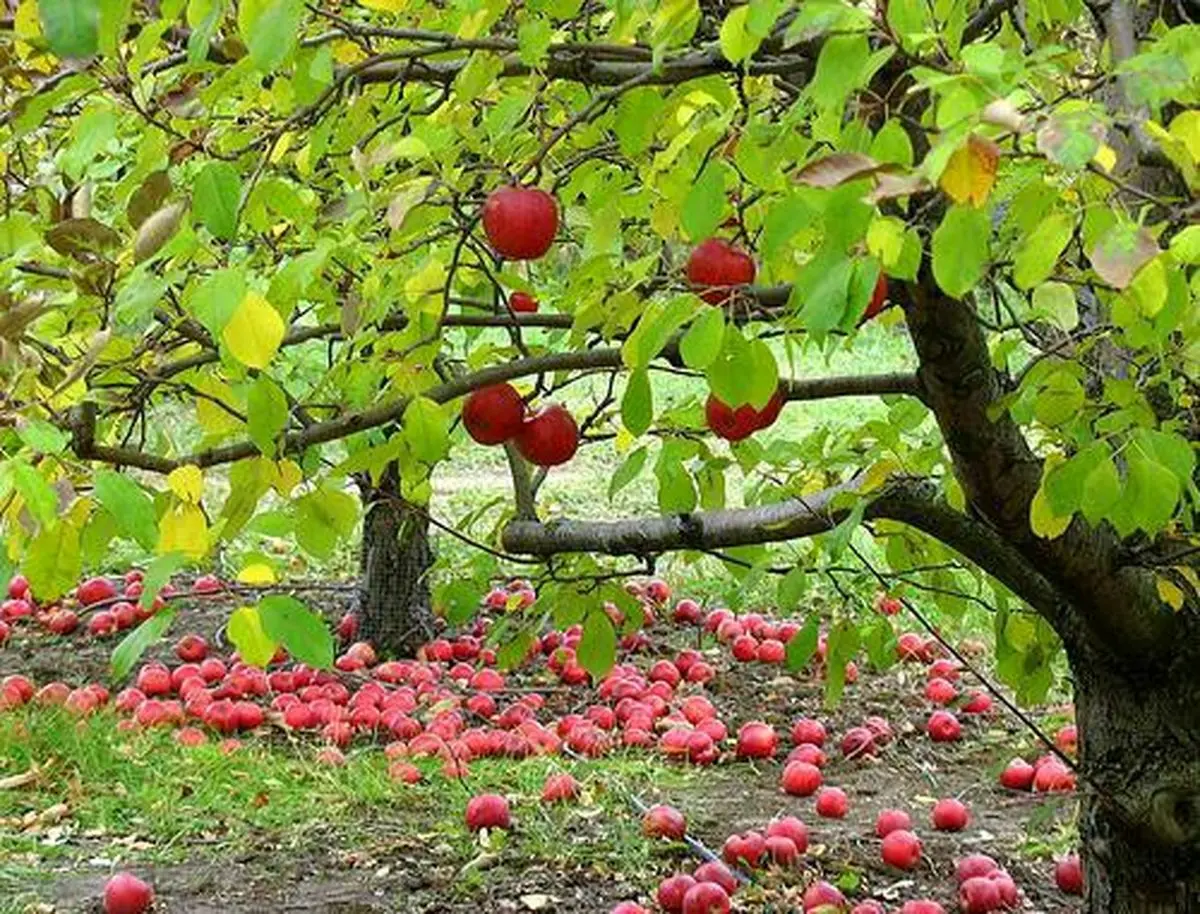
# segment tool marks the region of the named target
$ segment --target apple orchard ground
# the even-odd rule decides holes
[[[804,885],[818,877],[838,882],[852,899],[876,898],[895,910],[903,900],[932,896],[954,911],[953,865],[962,854],[984,851],[998,859],[1020,884],[1024,911],[1066,912],[1077,908],[1052,882],[1052,856],[1071,847],[1074,798],[1007,792],[996,784],[997,771],[1015,754],[1038,755],[1030,735],[1002,713],[966,722],[961,743],[933,745],[925,735],[924,668],[901,663],[882,675],[865,669],[833,712],[822,710],[822,683],[813,673],[794,679],[778,667],[735,663],[726,647],[708,644],[719,676],[705,690],[733,734],[747,720],[764,719],[780,729],[782,758],[793,719],[818,715],[831,731],[825,782],[847,790],[851,813],[841,822],[817,818],[812,799],[791,798],[778,791],[781,763],[736,761],[730,748],[715,767],[696,768],[666,763],[657,753],[628,749],[585,763],[563,758],[472,761],[466,784],[445,779],[437,760],[418,760],[426,779],[413,787],[391,782],[381,743],[355,739],[341,768],[316,762],[319,740],[270,725],[243,737],[241,750],[225,756],[215,742],[191,749],[176,744],[169,728],[122,732],[111,710],[81,721],[58,709],[29,707],[0,714],[0,911],[96,912],[103,882],[116,867],[132,869],[155,885],[160,910],[190,914],[284,911],[367,912],[607,912],[619,900],[637,899],[648,905],[661,877],[696,866],[683,845],[643,838],[627,793],[677,806],[688,815],[689,832],[717,851],[728,834],[762,826],[776,814],[798,814],[809,826],[812,843],[800,869],[784,874],[765,872],[734,897],[735,911],[796,912]],[[113,642],[42,636],[29,625],[0,650],[0,676],[21,672],[41,683],[58,678],[75,685],[103,679]],[[872,825],[879,809],[906,808],[924,842],[924,858],[918,870],[905,874],[883,866]],[[516,828],[485,846],[465,829],[462,813],[470,793],[503,792],[511,800]],[[596,703],[594,689],[562,687],[541,663],[508,679],[510,689],[540,687],[547,699],[542,722]],[[872,762],[844,762],[835,748],[840,734],[872,713],[888,718],[898,738]],[[641,667],[697,642],[696,631],[661,622],[651,631],[651,648],[633,659]],[[936,833],[929,822],[929,808],[941,796],[957,796],[972,808],[972,823],[962,834]],[[172,634],[197,631],[214,641],[230,605],[211,601],[188,607]],[[548,808],[538,798],[547,773],[570,770],[585,786],[580,802]],[[1063,718],[1047,710],[1040,717],[1053,729]],[[150,655],[173,659],[166,643]],[[331,618],[341,613],[336,601],[326,601]]]

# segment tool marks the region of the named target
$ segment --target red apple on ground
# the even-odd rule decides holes
[[[525,417],[525,405],[516,389],[506,382],[481,388],[472,392],[465,400],[462,411],[463,424],[469,436],[478,443],[485,445],[498,445],[520,433]]]
[[[999,775],[999,781],[1002,786],[1014,790],[1032,790],[1036,771],[1033,765],[1020,758],[1013,758]]]
[[[659,804],[650,808],[643,817],[642,830],[647,837],[664,837],[673,840],[682,840],[686,832],[686,818],[677,808],[663,804]]]
[[[142,914],[149,909],[154,899],[154,893],[149,885],[128,872],[121,872],[114,875],[105,885],[103,896],[103,906],[105,914]]]
[[[767,838],[779,836],[788,838],[796,848],[799,854],[806,853],[809,843],[809,837],[807,828],[801,820],[793,816],[786,816],[771,821],[766,828],[766,834]]]
[[[823,779],[821,771],[818,767],[804,762],[792,762],[785,767],[781,779],[781,787],[785,793],[794,796],[810,796],[821,786]]]
[[[681,914],[685,897],[688,891],[697,884],[694,878],[686,874],[676,874],[661,882],[656,893],[657,902],[667,914]]]
[[[936,742],[954,742],[961,738],[961,725],[952,712],[938,711],[932,714],[928,720],[926,729],[930,739]]]
[[[683,898],[681,910],[681,914],[727,914],[730,910],[730,899],[723,887],[715,883],[709,882],[699,882],[688,890]]]
[[[959,902],[961,911],[965,914],[988,914],[999,909],[1003,906],[1003,899],[999,885],[993,880],[987,877],[973,877],[962,883],[959,889]]]
[[[808,886],[804,893],[802,903],[805,912],[812,912],[823,907],[827,907],[833,911],[841,911],[845,909],[846,901],[841,891],[828,882],[819,880]]]
[[[970,817],[968,807],[960,801],[954,798],[944,798],[937,801],[932,811],[932,821],[935,829],[943,831],[960,831],[966,828]]]
[[[485,202],[482,214],[483,227],[488,240],[497,253],[508,260],[532,260],[542,257],[551,247],[557,231],[559,218],[557,204],[551,195],[537,188],[508,186],[492,191]]]
[[[208,651],[208,645],[204,638],[195,634],[186,634],[176,643],[175,650],[176,655],[183,661],[189,663],[199,663],[207,657]]]
[[[793,724],[791,732],[793,743],[797,745],[810,744],[817,746],[823,746],[827,737],[826,728],[818,721],[811,718],[800,718]]]
[[[817,814],[825,818],[841,819],[847,815],[849,805],[847,796],[844,791],[836,787],[828,787],[822,789],[817,796],[815,807]]]
[[[511,827],[511,816],[507,799],[497,794],[481,794],[474,797],[468,802],[465,813],[465,818],[468,829],[475,831],[486,828],[490,829],[494,828],[507,829]]]
[[[766,759],[774,757],[778,742],[778,738],[774,730],[770,725],[760,722],[751,722],[742,726],[739,731],[737,743],[737,754],[739,758],[758,759]]]
[[[969,879],[975,877],[986,877],[1000,870],[998,863],[988,855],[977,853],[962,858],[956,863],[955,874],[956,880],[960,886]]]
[[[80,604],[84,606],[89,606],[102,601],[115,598],[117,594],[115,585],[105,577],[95,577],[85,581],[78,586],[76,596]]]
[[[876,735],[866,727],[853,727],[844,734],[840,744],[840,748],[844,758],[849,759],[874,756],[877,750]]]
[[[711,860],[699,865],[693,875],[699,883],[710,882],[721,886],[730,897],[736,892],[738,886],[737,881],[730,869],[721,861]]]
[[[878,837],[882,838],[894,831],[901,830],[910,830],[912,826],[911,819],[907,812],[897,809],[885,809],[880,812],[876,819],[875,832]]]
[[[889,865],[904,870],[912,869],[918,864],[921,854],[921,842],[913,832],[903,829],[899,829],[890,832],[883,839],[881,850],[882,860]]]

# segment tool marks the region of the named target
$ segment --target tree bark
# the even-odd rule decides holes
[[[419,647],[431,639],[435,632],[428,576],[434,557],[429,539],[427,517],[400,497],[397,468],[391,464],[376,487],[360,482],[364,512],[358,600],[359,632],[361,638],[372,643],[382,653],[393,656],[413,657]]]
[[[1172,658],[1163,657],[1162,669],[1140,676],[1118,671],[1100,655],[1086,650],[1072,650],[1071,663],[1075,681],[1076,710],[1080,741],[1081,784],[1080,846],[1085,868],[1085,910],[1093,914],[1177,914],[1200,911],[1200,677],[1195,676],[1196,650],[1185,646]]]

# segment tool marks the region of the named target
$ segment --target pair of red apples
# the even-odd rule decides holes
[[[548,404],[530,415],[519,393],[507,382],[478,389],[468,396],[462,410],[463,425],[472,439],[483,445],[498,445],[512,440],[524,458],[537,466],[550,467],[565,463],[573,457],[578,447],[579,433],[577,424],[567,409],[559,404]]]

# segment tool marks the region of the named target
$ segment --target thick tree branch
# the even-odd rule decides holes
[[[1042,465],[1007,410],[992,418],[992,411],[1007,389],[993,367],[983,332],[970,304],[937,293],[933,278],[923,274],[921,284],[907,284],[900,294],[905,306],[909,331],[920,359],[919,373],[926,402],[934,412],[971,510],[1013,544],[1032,565],[1043,570],[1059,592],[1070,601],[1091,632],[1114,653],[1132,659],[1153,655],[1171,632],[1171,616],[1160,607],[1151,575],[1121,566],[1120,541],[1109,529],[1093,529],[1078,517],[1062,535],[1049,541],[1036,535],[1030,525],[1030,506],[1040,485]]]
[[[502,540],[506,551],[545,557],[570,552],[589,552],[646,557],[673,550],[693,549],[707,551],[741,545],[782,542],[827,532],[849,514],[849,507],[832,508],[837,497],[856,491],[858,478],[811,496],[747,508],[606,521],[563,520],[544,523],[516,519],[507,525]],[[1056,618],[1062,613],[1063,601],[1051,584],[1002,537],[986,525],[952,509],[937,493],[936,483],[926,480],[905,480],[891,484],[867,503],[863,518],[897,520],[933,536],[979,565],[1046,615]]]

